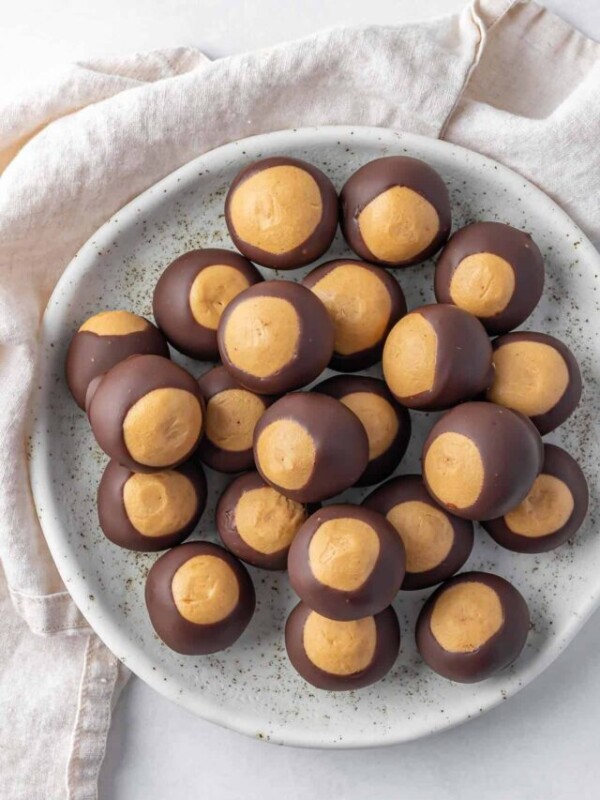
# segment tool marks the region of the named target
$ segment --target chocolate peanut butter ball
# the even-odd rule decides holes
[[[400,403],[410,408],[422,410],[443,410],[481,394],[491,385],[493,379],[492,347],[484,328],[474,316],[453,305],[425,305],[412,311],[397,322],[386,339],[383,354],[383,371],[385,380],[392,393]]]
[[[272,396],[258,395],[246,389],[223,367],[219,366],[210,370],[199,378],[198,384],[206,406],[206,416],[205,433],[198,449],[198,456],[207,465],[213,469],[227,473],[239,472],[254,468],[253,443],[253,435],[256,424],[268,406],[275,400]]]
[[[451,208],[447,187],[438,173],[424,161],[402,156],[392,156],[378,159],[366,164],[354,173],[345,184],[340,195],[342,231],[350,247],[361,258],[391,267],[405,266],[423,261],[435,253],[448,238],[451,227]]]
[[[214,361],[218,359],[217,330],[222,313],[231,300],[248,287],[262,281],[262,277],[256,268],[245,258],[234,252],[222,249],[203,249],[188,252],[174,260],[164,271],[155,288],[153,298],[153,311],[158,325],[174,348],[191,357],[201,360]]]
[[[474,538],[472,522],[458,517],[439,506],[429,494],[420,475],[403,475],[385,483],[373,491],[363,502],[363,506],[382,514],[394,526],[404,545],[406,557],[406,571],[401,590],[416,590],[426,588],[446,580],[463,567],[472,550]]]
[[[291,545],[288,558],[288,571],[292,588],[309,607],[330,619],[343,620],[354,620],[379,613],[391,603],[403,582],[405,571],[405,553],[402,541],[391,524],[380,514],[369,509],[348,504],[326,506],[312,514],[299,530]]]
[[[306,265],[322,256],[331,244],[337,228],[338,200],[334,186],[326,175],[311,164],[290,157],[272,157],[253,162],[239,172],[228,191],[225,206],[225,219],[232,239],[240,252],[253,261],[264,266],[284,270],[293,269]]]
[[[513,662],[520,654],[525,646],[530,624],[529,610],[523,597],[513,585],[499,576],[482,572],[468,572],[454,577],[437,589],[424,605],[417,622],[416,641],[420,654],[431,669],[452,681],[467,683],[477,682],[490,677]]]
[[[411,424],[409,412],[395,401],[384,382],[373,377],[339,375],[328,379],[315,386],[313,391],[336,398],[359,418],[367,434],[369,451],[367,467],[356,483],[357,486],[368,486],[382,481],[394,471],[401,461],[407,449],[411,434]]]
[[[544,447],[544,461],[542,470],[525,499],[502,517],[484,522],[483,527],[499,545],[515,552],[528,553],[537,553],[549,551],[563,544],[577,533],[587,515],[589,495],[586,479],[577,462],[565,450],[547,443]]]
[[[103,311],[91,317],[82,324],[71,340],[67,354],[65,367],[67,384],[78,406],[85,409],[86,392],[91,381],[106,372],[122,360],[137,354],[153,354],[169,358],[169,351],[165,337],[154,325],[144,318],[125,310]]]
[[[254,285],[237,296],[227,307],[221,318],[218,331],[218,344],[222,362],[233,376],[246,388],[260,394],[279,394],[299,388],[315,379],[328,364],[333,353],[334,332],[332,323],[325,306],[307,287],[289,281],[273,280]]]
[[[494,380],[487,393],[487,399],[500,405],[516,410],[529,417],[543,436],[559,426],[573,413],[581,398],[582,386],[581,374],[576,359],[568,347],[561,341],[547,334],[528,332],[514,332],[498,338],[493,343]]]
[[[317,688],[332,691],[352,690],[363,688],[379,680],[389,672],[398,656],[400,644],[400,631],[396,613],[391,606],[375,615],[352,621],[332,620],[322,616],[301,602],[293,610],[288,618],[285,629],[285,640],[288,656],[294,668],[306,681]]]
[[[502,516],[524,500],[541,470],[543,461],[543,444],[538,431],[528,418],[514,411],[486,402],[469,402],[456,407],[443,415],[432,428],[423,448],[423,476],[426,487],[434,499],[450,512],[465,519],[486,520]]]
[[[358,481],[367,467],[369,447],[365,429],[356,415],[339,401],[326,395],[313,393],[292,393],[278,400],[263,414],[255,429],[254,442],[254,459],[258,471],[268,483],[287,497],[302,503],[315,503],[329,498],[347,489]]]
[[[406,304],[403,292],[394,276],[378,267],[355,260],[343,259],[327,262],[315,268],[302,281],[325,305],[334,325],[334,353],[329,367],[342,372],[351,372],[366,368],[380,361],[384,342],[393,325],[406,313]]]
[[[112,368],[98,383],[88,405],[88,414],[93,433],[100,447],[114,460],[136,472],[150,472],[172,468],[186,461],[196,449],[203,432],[205,414],[204,405],[197,382],[185,369],[163,357],[152,355],[142,355],[131,357]]]
[[[207,492],[206,481],[201,467],[191,461],[186,462],[175,469],[151,473],[134,472],[115,461],[110,461],[104,472],[99,486],[97,500],[100,525],[107,538],[119,546],[136,551],[159,551],[178,545],[191,534],[197,525],[205,508]]]
[[[160,557],[151,568],[147,578],[145,596],[147,608],[153,628],[166,645],[177,652],[187,655],[201,655],[213,653],[228,648],[241,636],[252,618],[255,608],[255,593],[252,581],[245,567],[230,553],[219,546],[208,542],[188,542],[174,548]]]
[[[541,298],[544,282],[544,264],[540,251],[530,235],[505,224],[494,222],[475,222],[454,233],[440,255],[435,271],[435,292],[438,302],[454,304],[479,318],[489,333],[493,335],[505,333],[521,324],[531,313]]]
[[[256,567],[271,570],[286,570],[289,548],[296,534],[309,515],[308,507],[298,502],[287,498],[264,481],[257,472],[250,472],[235,479],[222,494],[216,509],[216,523],[219,534],[225,546],[239,558]]]

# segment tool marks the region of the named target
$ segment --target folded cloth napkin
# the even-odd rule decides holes
[[[0,675],[0,719],[12,721],[0,727],[0,796],[15,800],[94,799],[112,705],[127,673],[92,633],[68,596],[49,555],[31,500],[26,459],[26,405],[35,376],[39,319],[56,281],[77,250],[102,223],[136,195],[188,160],[225,142],[268,131],[304,126],[342,124],[383,126],[451,140],[498,159],[523,174],[556,199],[593,238],[600,239],[600,209],[596,193],[600,169],[600,47],[536,4],[498,0],[476,0],[460,15],[425,23],[391,27],[344,28],[325,32],[297,42],[212,62],[193,48],[167,50],[72,66],[45,80],[0,111],[0,445],[0,556],[6,579],[0,590]]]

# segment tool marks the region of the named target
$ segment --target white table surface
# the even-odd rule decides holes
[[[597,665],[600,648],[600,612],[591,619],[565,654],[541,677],[509,702],[468,724],[429,739],[397,747],[364,751],[338,752],[282,748],[256,741],[203,722],[156,694],[134,677],[127,686],[116,709],[100,780],[100,800],[242,800],[303,800],[314,797],[325,800],[506,800],[597,800],[600,796],[600,679]],[[464,6],[463,0],[265,0],[24,0],[2,4],[0,31],[0,95],[36,77],[53,65],[98,54],[116,54],[168,46],[197,45],[213,58],[275,43],[338,24],[399,23],[452,12]],[[592,37],[600,40],[600,3],[596,0],[546,0],[545,4]]]

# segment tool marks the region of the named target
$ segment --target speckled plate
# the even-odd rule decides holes
[[[142,194],[102,227],[68,266],[50,301],[43,320],[40,380],[32,414],[31,480],[39,518],[61,574],[77,605],[106,644],[139,676],[158,691],[206,719],[259,738],[289,745],[347,747],[391,744],[423,736],[476,716],[525,686],[559,655],[600,599],[600,540],[595,529],[598,497],[600,321],[598,286],[600,256],[577,227],[548,197],[513,172],[477,154],[446,143],[380,129],[333,127],[273,133],[233,143],[199,157]],[[452,195],[454,228],[475,220],[500,220],[531,232],[546,258],[547,278],[544,299],[525,327],[548,332],[566,340],[579,358],[585,381],[583,402],[573,417],[549,439],[566,447],[580,462],[589,479],[593,501],[587,523],[574,542],[550,554],[530,556],[501,551],[481,529],[467,568],[492,570],[514,582],[528,600],[534,624],[524,653],[512,667],[480,685],[455,685],[435,675],[418,659],[413,640],[414,621],[427,592],[400,593],[396,601],[403,637],[401,655],[391,673],[380,683],[355,693],[324,693],[310,688],[289,666],[283,643],[283,621],[295,601],[286,576],[250,569],[258,594],[257,614],[241,639],[229,650],[210,657],[181,657],[159,642],[147,618],[143,597],[145,576],[157,555],[122,551],[103,537],[96,518],[95,493],[106,459],[94,443],[85,418],[69,397],[62,373],[69,337],[85,318],[101,309],[127,308],[150,317],[152,290],[165,265],[189,248],[230,245],[223,216],[224,194],[237,171],[252,159],[278,154],[301,157],[324,169],[338,187],[363,163],[383,155],[407,154],[427,160],[443,174]],[[395,271],[411,307],[433,300],[431,264]],[[400,472],[418,471],[421,443],[432,421],[430,415],[413,413],[414,436]],[[216,539],[212,509],[225,480],[210,472],[210,504],[194,537]],[[339,233],[327,258],[349,255]],[[208,366],[175,357],[199,376]],[[359,502],[367,490],[353,490],[346,497]],[[306,269],[284,276],[297,281]]]

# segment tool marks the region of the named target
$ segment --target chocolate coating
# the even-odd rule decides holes
[[[148,321],[148,326],[145,330],[122,335],[99,335],[90,331],[77,331],[73,336],[69,345],[65,365],[66,380],[70,391],[79,407],[85,409],[87,388],[92,380],[106,372],[118,363],[133,355],[151,354],[169,358],[169,350],[164,335]]]
[[[492,347],[485,330],[477,318],[453,305],[432,304],[419,307],[409,313],[419,313],[433,328],[437,339],[437,354],[433,385],[429,390],[406,396],[399,396],[393,392],[398,401],[409,408],[421,410],[445,410],[459,403],[479,395],[489,387],[493,380]],[[384,376],[389,387],[391,382],[384,366]]]
[[[501,257],[511,265],[514,273],[515,283],[513,294],[505,308],[491,317],[480,317],[482,323],[490,335],[502,334],[520,325],[529,316],[540,300],[544,284],[544,262],[539,249],[529,234],[502,223],[494,222],[475,222],[455,232],[451,237],[441,253],[436,267],[434,287],[437,300],[441,303],[453,303],[450,287],[453,276],[459,264],[469,256],[480,253],[490,253]]]
[[[105,469],[98,488],[97,501],[99,521],[105,536],[116,545],[133,551],[152,552],[168,549],[183,542],[195,529],[205,509],[207,493],[206,479],[200,466],[190,461],[180,465],[176,471],[187,477],[194,487],[197,498],[197,506],[194,515],[184,527],[173,533],[161,536],[149,536],[143,534],[133,526],[126,512],[123,496],[124,487],[127,481],[134,473],[129,469],[114,461],[110,461]]]
[[[350,376],[338,375],[325,380],[313,388],[314,392],[331,396],[340,401],[349,394],[359,393],[371,393],[380,397],[387,401],[394,411],[398,422],[398,429],[396,434],[385,451],[368,462],[366,469],[356,482],[356,486],[367,486],[378,483],[388,477],[402,461],[408,446],[411,434],[411,422],[409,412],[395,401],[384,381],[375,378],[363,376]]]
[[[432,428],[425,442],[423,452],[423,464],[434,440],[442,434],[450,432],[461,434],[471,440],[478,449],[484,468],[484,477],[482,489],[475,502],[468,507],[459,509],[448,506],[433,492],[425,468],[423,477],[427,489],[438,503],[455,515],[466,519],[479,520],[492,519],[502,515],[516,506],[524,499],[541,469],[543,461],[543,444],[539,433],[526,416],[487,402],[469,402],[458,406],[444,414]]]
[[[469,557],[473,547],[474,537],[472,522],[458,517],[450,513],[435,502],[427,491],[421,475],[402,475],[388,481],[373,491],[363,502],[363,506],[373,510],[387,517],[388,512],[396,505],[407,502],[416,501],[426,504],[445,515],[453,530],[454,538],[449,551],[442,561],[429,570],[417,572],[409,572],[407,567],[401,590],[418,590],[432,586],[446,580],[462,568]]]
[[[483,527],[500,546],[515,552],[532,554],[550,551],[563,544],[577,533],[587,515],[589,499],[588,486],[583,472],[573,457],[564,450],[552,444],[544,444],[544,462],[540,473],[555,477],[566,484],[573,497],[574,505],[571,515],[564,525],[557,530],[547,535],[532,537],[519,534],[509,528],[504,517],[483,522]]]
[[[416,633],[416,641],[419,652],[430,668],[449,680],[465,683],[477,682],[485,679],[509,665],[519,656],[524,646],[528,635],[530,623],[529,611],[525,600],[515,587],[503,578],[492,574],[480,572],[467,572],[452,578],[437,589],[426,602],[417,620]],[[470,652],[451,652],[444,649],[433,635],[431,628],[431,617],[436,603],[443,593],[453,586],[468,581],[479,582],[492,589],[497,595],[501,603],[504,620],[500,629],[479,648]]]
[[[259,568],[270,570],[286,570],[289,546],[273,553],[265,553],[257,550],[241,537],[236,525],[236,508],[241,498],[246,492],[270,486],[257,472],[249,472],[234,479],[224,491],[217,504],[215,515],[217,529],[224,545],[239,558],[247,563]],[[316,507],[307,507],[307,514],[311,513]]]
[[[544,436],[558,427],[574,412],[580,401],[582,392],[582,380],[579,366],[571,350],[562,342],[556,338],[547,334],[524,331],[518,331],[499,337],[492,342],[494,352],[503,345],[515,342],[536,342],[550,346],[558,352],[565,362],[568,372],[568,385],[562,396],[553,408],[542,414],[530,417],[531,421]]]
[[[350,177],[344,186],[340,195],[342,232],[351,249],[363,259],[394,267],[406,266],[424,261],[438,251],[450,234],[451,226],[451,207],[447,187],[439,174],[426,163],[417,159],[401,156],[391,156],[374,160],[362,166]],[[389,262],[378,259],[372,254],[362,238],[358,222],[359,215],[373,199],[394,186],[407,187],[423,197],[435,208],[439,219],[439,227],[436,235],[428,246],[412,258],[399,262]]]
[[[123,423],[129,409],[144,396],[155,389],[168,388],[182,389],[195,396],[201,405],[203,418],[205,413],[204,403],[196,380],[182,367],[162,357],[153,355],[132,356],[112,368],[100,381],[88,404],[88,414],[93,433],[101,449],[114,460],[136,472],[153,472],[177,466],[187,460],[195,451],[201,436],[185,456],[176,463],[154,468],[139,463],[132,458],[126,447],[123,434]]]
[[[302,526],[293,541],[288,556],[288,569],[291,586],[303,602],[323,616],[336,620],[353,620],[377,614],[391,604],[403,581],[405,573],[405,551],[401,540],[394,528],[382,515],[370,509],[348,504],[326,506],[313,514]],[[321,526],[328,521],[341,518],[351,518],[370,526],[375,532],[379,540],[379,551],[372,570],[361,586],[351,591],[343,591],[324,584],[312,573],[309,555],[311,541]],[[343,551],[333,551],[332,558],[343,556]]]
[[[300,602],[291,612],[285,625],[285,642],[288,656],[294,668],[306,681],[317,688],[332,691],[353,690],[363,688],[379,680],[387,674],[392,667],[398,655],[400,646],[400,632],[398,620],[394,609],[390,606],[374,616],[376,631],[376,642],[374,655],[368,667],[350,675],[338,675],[327,672],[319,668],[308,658],[303,641],[304,626],[308,617],[312,610],[304,603]]]
[[[241,635],[252,618],[255,608],[255,593],[253,583],[247,570],[234,556],[218,545],[207,542],[189,542],[178,546],[159,557],[150,570],[146,582],[145,599],[151,622],[157,634],[168,647],[184,655],[205,655],[229,648]],[[214,624],[195,624],[182,617],[175,604],[171,587],[173,578],[178,569],[188,560],[203,554],[220,558],[230,566],[238,579],[239,599],[235,609],[224,619]]]
[[[325,307],[315,295],[305,287],[289,281],[273,280],[254,285],[237,296],[227,307],[221,318],[218,331],[218,344],[222,362],[241,385],[259,394],[281,394],[302,387],[316,378],[325,368],[331,359],[333,351],[333,326]],[[250,374],[232,364],[224,343],[225,331],[232,313],[245,300],[253,297],[271,297],[286,300],[294,307],[300,321],[300,333],[297,350],[293,359],[276,373],[263,377]]]
[[[389,273],[371,264],[350,259],[339,259],[327,262],[316,267],[303,279],[302,284],[310,289],[338,266],[346,264],[352,264],[360,266],[376,276],[382,283],[390,298],[391,307],[388,321],[380,340],[371,347],[348,354],[344,354],[334,351],[329,367],[339,372],[352,372],[368,368],[380,361],[384,343],[389,332],[396,322],[407,313],[407,308],[404,294],[397,280]]]
[[[201,461],[213,469],[225,473],[233,473],[240,472],[254,468],[254,458],[252,446],[242,451],[227,450],[218,446],[210,439],[206,432],[198,447],[197,454]],[[249,392],[223,366],[217,366],[202,375],[197,381],[207,409],[209,402],[214,396],[231,389],[242,389]],[[265,409],[274,402],[275,397],[264,395],[257,395],[263,404]]]
[[[368,441],[364,428],[354,413],[337,400],[324,394],[292,393],[278,400],[265,412],[255,429],[254,442],[254,456],[257,469],[264,479],[286,496],[303,503],[313,503],[328,499],[354,485],[364,472],[368,463]],[[264,473],[257,455],[257,441],[263,430],[271,423],[281,419],[289,419],[298,423],[307,431],[315,444],[316,456],[311,475],[305,484],[299,489],[287,490],[273,483]]]
[[[201,272],[210,266],[221,265],[230,266],[242,274],[250,286],[263,280],[257,269],[246,259],[237,253],[220,248],[210,248],[187,252],[168,265],[156,284],[153,297],[153,312],[159,327],[163,332],[172,346],[185,355],[201,360],[218,361],[217,330],[201,325],[193,315],[190,303],[190,295],[194,281]]]
[[[337,228],[338,212],[338,200],[336,190],[327,176],[314,166],[302,160],[281,156],[262,159],[249,164],[238,173],[231,185],[225,201],[225,219],[231,238],[241,253],[254,262],[270,268],[284,270],[295,269],[310,263],[322,256],[331,245]],[[311,175],[318,187],[321,195],[322,211],[321,219],[309,237],[297,247],[280,254],[272,253],[252,245],[238,236],[231,215],[231,200],[238,186],[260,171],[278,166],[290,166],[299,168]]]

